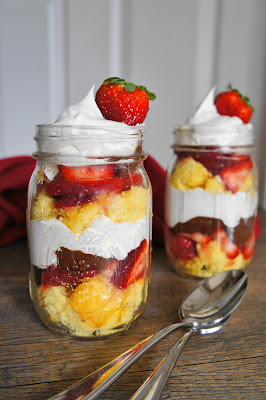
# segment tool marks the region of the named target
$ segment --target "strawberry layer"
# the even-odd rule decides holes
[[[58,208],[70,207],[86,203],[94,200],[99,195],[102,193],[120,193],[125,190],[127,190],[132,186],[138,186],[142,184],[143,180],[142,174],[133,172],[131,173],[126,172],[125,176],[118,174],[122,171],[117,172],[117,176],[106,177],[102,179],[89,180],[89,175],[82,178],[78,179],[68,180],[61,171],[50,181],[46,179],[43,185],[47,194],[55,199],[55,206]],[[89,168],[97,168],[97,166],[92,166],[88,167],[75,167],[69,168],[68,173],[77,174],[76,169]],[[101,166],[98,169],[103,169],[109,165]],[[66,171],[68,167],[64,167]],[[59,169],[63,167],[62,164]]]

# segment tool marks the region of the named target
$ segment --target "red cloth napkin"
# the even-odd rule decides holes
[[[29,156],[19,156],[0,160],[0,246],[9,244],[26,235],[26,218],[25,214],[27,203],[27,189],[29,180],[35,166],[35,160]],[[165,188],[166,171],[161,166],[153,157],[149,156],[144,163],[145,168],[150,178],[153,191],[153,243],[162,243],[164,239],[164,210]],[[258,217],[256,220],[256,237],[258,237],[260,230],[260,225]]]
[[[144,162],[144,166],[147,172],[151,182],[152,189],[153,209],[152,232],[152,237],[153,243],[159,243],[164,241],[164,215],[165,193],[165,183],[167,172],[152,156],[148,156],[148,158]]]
[[[0,246],[6,245],[26,235],[26,219],[25,214],[27,203],[27,188],[29,180],[35,166],[35,160],[28,156],[17,156],[19,157],[6,158],[0,160]]]

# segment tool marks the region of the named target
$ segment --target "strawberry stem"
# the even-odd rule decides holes
[[[119,85],[123,85],[125,87],[125,91],[128,92],[135,92],[133,91],[137,88],[136,87],[140,90],[145,90],[148,95],[149,99],[150,100],[154,100],[156,97],[156,95],[148,90],[145,86],[141,85],[137,85],[133,83],[127,81],[121,78],[117,77],[111,77],[104,80],[104,83],[110,83]]]

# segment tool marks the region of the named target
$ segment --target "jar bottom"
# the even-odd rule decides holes
[[[210,260],[209,264],[208,262],[203,263],[199,257],[195,257],[189,260],[182,260],[174,256],[168,246],[166,244],[166,250],[168,258],[173,270],[181,276],[183,277],[200,278],[207,278],[228,270],[235,269],[245,269],[252,259],[250,258],[245,261],[241,255],[234,260],[218,259],[220,258]]]
[[[119,310],[119,317],[116,311],[108,313],[107,318],[109,318],[108,322],[101,320],[101,314],[104,319],[104,310],[91,313],[88,313],[89,317],[73,311],[64,306],[60,307],[57,301],[58,299],[52,297],[51,292],[47,289],[41,290],[30,278],[29,287],[32,294],[32,298],[34,306],[43,324],[54,333],[77,339],[91,340],[109,338],[126,332],[134,321],[140,317],[144,311],[147,302],[148,294],[148,279],[142,280],[144,282],[138,282],[138,286],[135,291],[132,287],[131,299],[128,299],[128,309],[126,304],[122,310]],[[97,320],[103,321],[102,326],[97,326]],[[131,302],[136,296],[136,301]],[[57,308],[56,313],[52,308]],[[45,295],[41,292],[46,291]]]

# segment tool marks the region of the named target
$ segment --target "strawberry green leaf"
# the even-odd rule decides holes
[[[145,90],[148,95],[149,99],[150,100],[154,100],[156,97],[156,95],[148,90],[147,89],[145,86],[141,85],[135,85],[134,83],[128,82],[125,80],[121,78],[117,77],[111,77],[104,80],[104,83],[107,82],[112,84],[123,85],[125,86],[125,91],[128,92],[134,92],[137,86],[140,90]]]
[[[146,91],[148,95],[149,99],[150,100],[154,100],[156,97],[157,96],[153,93],[147,90]]]
[[[136,89],[136,85],[132,83],[127,83],[125,87],[125,91],[128,92],[132,92]]]
[[[228,90],[236,92],[239,96],[239,97],[243,99],[246,105],[246,106],[250,107],[254,110],[253,106],[251,105],[249,97],[245,96],[244,96],[239,92],[240,91],[234,88],[233,87],[231,83],[229,83],[227,87]]]
[[[117,77],[111,77],[104,80],[104,82],[106,82],[116,79],[121,79]]]

